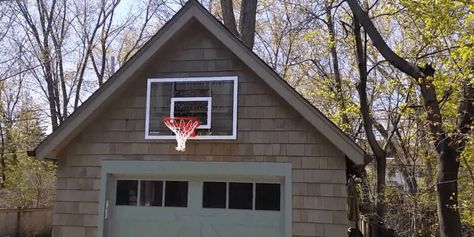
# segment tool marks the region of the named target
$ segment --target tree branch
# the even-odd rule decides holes
[[[416,79],[427,77],[420,69],[420,68],[397,55],[387,44],[373,24],[367,13],[360,6],[357,0],[347,0],[348,4],[352,11],[354,15],[358,20],[365,30],[371,39],[373,44],[386,60],[390,62],[393,66],[405,73]]]

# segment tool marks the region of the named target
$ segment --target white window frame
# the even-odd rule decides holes
[[[146,109],[145,122],[145,139],[148,140],[154,139],[161,140],[172,140],[176,139],[175,135],[158,135],[150,134],[149,131],[150,113],[151,87],[152,83],[180,82],[197,82],[220,81],[233,81],[233,117],[232,134],[228,135],[198,135],[189,139],[202,140],[233,140],[237,139],[237,122],[238,88],[238,76],[222,76],[220,77],[202,77],[168,78],[149,78],[147,81]],[[210,117],[208,115],[208,120]]]
[[[212,112],[212,97],[173,97],[171,98],[170,109],[170,117],[175,117],[174,113],[175,107],[175,102],[192,102],[196,101],[203,102],[201,101],[207,102],[207,120],[205,124],[202,124],[196,128],[201,129],[209,129],[211,128],[211,124],[212,118],[211,120]]]

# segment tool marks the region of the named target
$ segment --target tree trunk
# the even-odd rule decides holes
[[[343,130],[347,132],[347,125],[348,127],[350,122],[347,115],[346,104],[342,88],[342,81],[340,73],[338,57],[336,39],[335,34],[334,23],[331,10],[333,5],[327,5],[326,8],[326,17],[330,39],[331,41],[330,46],[330,50],[332,59],[332,63],[334,75],[334,79],[336,84],[336,90],[337,96],[336,94],[337,101],[341,111],[341,118],[343,126],[342,125]]]
[[[409,193],[413,195],[417,193],[418,189],[416,178],[414,177],[414,173],[410,174],[407,167],[408,165],[403,161],[408,161],[407,156],[408,152],[403,149],[401,145],[400,145],[395,141],[393,141],[390,137],[388,132],[381,124],[376,121],[374,121],[374,126],[385,139],[392,150],[397,155],[397,159],[395,159],[400,168],[399,168],[404,179],[407,182]],[[393,125],[396,126],[398,125]]]
[[[256,18],[257,0],[242,0],[241,6],[240,19],[240,27],[241,39],[246,46],[250,49],[252,49],[254,45],[255,31]]]
[[[234,13],[233,6],[233,1],[231,0],[221,0],[222,15],[224,23],[224,24],[234,35],[239,36],[237,29]]]
[[[240,19],[239,25],[240,35],[237,29],[233,7],[233,0],[221,0],[222,16],[223,16],[224,24],[233,34],[240,38],[245,45],[250,49],[252,49],[254,45],[255,31],[256,18],[257,0],[242,0],[241,4]]]
[[[377,190],[376,204],[377,222],[379,223],[383,223],[385,212],[384,196],[385,188],[386,166],[386,151],[379,145],[373,130],[373,119],[370,110],[367,93],[367,81],[368,77],[367,72],[366,59],[360,30],[361,26],[356,17],[354,17],[353,31],[355,40],[357,61],[360,79],[357,89],[359,94],[360,110],[363,121],[363,125],[369,145],[376,159],[376,163],[377,183],[376,182]]]
[[[60,124],[68,117],[68,113],[67,106],[69,102],[69,99],[66,87],[66,82],[64,70],[63,54],[62,50],[63,42],[65,38],[66,16],[66,12],[67,14],[65,3],[63,2],[60,14],[58,14],[60,20],[59,29],[57,33],[56,32],[51,34],[51,37],[56,56],[57,62],[57,72],[56,72],[61,87],[62,101],[62,113],[59,117]],[[57,100],[56,100],[58,112],[61,111],[59,96],[59,88],[57,88]]]
[[[458,185],[457,180],[458,176],[459,164],[458,157],[463,148],[459,146],[461,143],[446,133],[443,127],[443,119],[441,113],[440,106],[437,97],[435,87],[429,79],[423,78],[420,84],[421,93],[424,101],[424,106],[427,113],[427,119],[429,122],[430,131],[435,144],[435,148],[438,153],[438,162],[437,205],[440,233],[440,237],[462,237],[460,217],[458,206]]]
[[[5,186],[5,181],[6,177],[5,173],[6,169],[5,154],[5,142],[3,130],[3,124],[0,123],[0,135],[1,141],[0,156],[1,162],[0,160],[1,175],[2,181],[0,184],[0,188],[4,188]]]
[[[437,190],[438,197],[437,198],[437,206],[440,231],[441,237],[462,237],[460,216],[458,206],[458,184],[457,180],[459,168],[459,162],[457,161],[458,153],[455,148],[447,144],[452,141],[451,139],[447,139],[442,142],[444,148],[439,157],[439,164]]]
[[[59,127],[58,121],[58,114],[56,108],[56,96],[52,74],[52,72],[49,62],[50,64],[49,56],[46,55],[49,53],[49,49],[47,54],[45,51],[43,54],[43,63],[45,63],[44,68],[45,66],[45,80],[47,83],[48,100],[51,117],[52,129],[55,130]]]

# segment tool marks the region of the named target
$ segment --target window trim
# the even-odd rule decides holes
[[[149,140],[153,139],[160,140],[172,140],[176,139],[175,135],[156,135],[150,134],[149,127],[150,117],[150,113],[151,87],[152,83],[179,82],[197,82],[220,81],[233,81],[233,104],[232,135],[198,135],[190,139],[201,140],[237,140],[237,128],[238,88],[238,76],[222,76],[220,77],[188,77],[166,78],[149,78],[147,81],[146,108],[145,121],[145,140]]]

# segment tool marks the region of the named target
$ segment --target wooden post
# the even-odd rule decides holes
[[[22,208],[18,207],[17,214],[16,230],[16,236],[19,237],[20,237],[21,225],[21,209]]]

